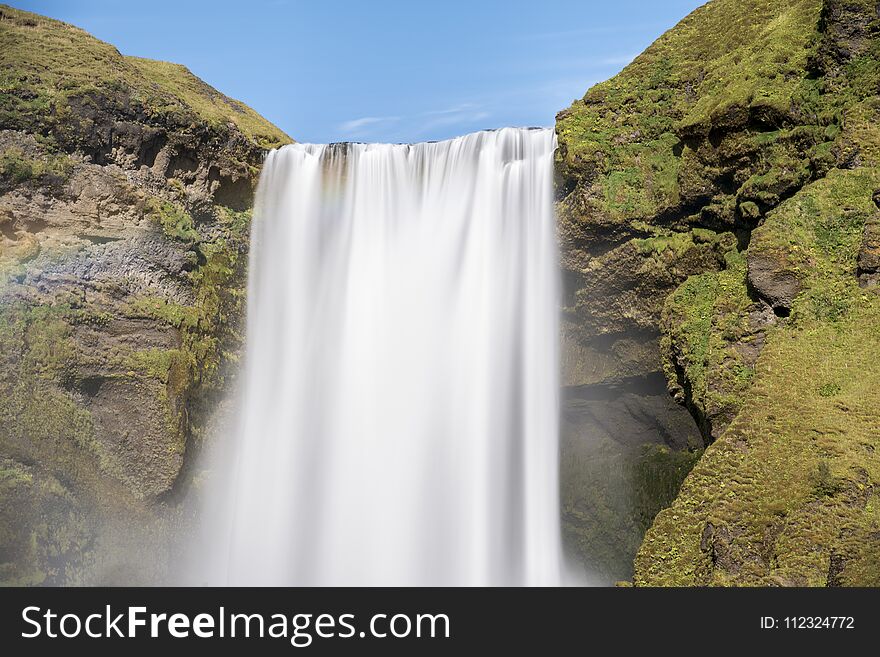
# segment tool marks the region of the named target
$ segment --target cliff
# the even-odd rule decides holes
[[[567,292],[565,315],[567,383],[580,391],[664,374],[669,395],[690,411],[700,432],[699,443],[658,432],[665,443],[690,449],[696,463],[669,507],[657,514],[637,553],[633,582],[638,585],[875,585],[880,583],[880,520],[876,486],[880,472],[880,388],[877,280],[880,86],[880,5],[864,0],[713,0],[681,21],[614,78],[595,87],[557,117],[560,221]],[[598,541],[590,524],[569,512],[568,531],[587,548]],[[571,511],[591,504],[574,492],[564,497]],[[589,428],[570,441],[585,444],[595,432]]]
[[[129,57],[71,25],[0,5],[0,531],[0,582],[24,584],[68,584],[128,581],[138,577],[120,555],[135,563],[142,547],[160,540],[176,495],[211,415],[229,386],[239,341],[251,197],[265,150],[291,140],[249,108],[206,85],[180,65]]]
[[[875,585],[880,583],[880,364],[880,5],[874,0],[712,0],[665,34],[614,78],[598,85],[558,116],[557,183],[564,286],[563,335],[562,495],[564,528],[569,548],[604,580],[631,579],[635,585]],[[241,328],[251,198],[264,151],[291,140],[251,110],[206,85],[181,66],[128,57],[72,26],[0,5],[0,583],[27,584],[146,583],[165,575],[141,556],[166,549],[165,533],[179,522],[181,492],[199,481],[191,462],[233,383]]]

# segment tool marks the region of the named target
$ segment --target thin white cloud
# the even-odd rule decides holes
[[[423,112],[424,115],[440,115],[455,114],[475,109],[479,106],[473,103],[460,103],[460,104],[450,107],[442,109]]]
[[[366,116],[344,122],[337,127],[341,132],[349,134],[361,131],[365,128],[379,124],[397,121],[400,117],[380,117]]]
[[[439,111],[424,112],[424,115],[429,115],[434,116],[421,124],[416,134],[423,134],[441,126],[449,126],[469,124],[485,119],[491,116],[490,112],[484,110],[472,109],[467,110]]]
[[[439,127],[469,124],[488,118],[491,114],[480,105],[472,102],[462,102],[457,104],[437,109],[419,111],[413,114],[404,116],[367,116],[349,120],[340,124],[337,129],[346,137],[373,136],[387,132],[393,123],[398,130],[403,126],[415,127],[415,134],[423,134]]]

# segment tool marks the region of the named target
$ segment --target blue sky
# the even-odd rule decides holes
[[[151,0],[147,2],[108,0],[6,0],[15,6],[70,22],[117,46],[122,53],[182,63],[215,88],[248,104],[299,141],[324,142],[345,140],[407,142],[442,139],[485,128],[552,125],[554,116],[595,83],[613,75],[662,33],[704,0],[508,0],[504,1],[336,0]]]

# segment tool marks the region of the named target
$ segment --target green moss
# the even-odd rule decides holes
[[[166,237],[183,242],[192,243],[200,241],[200,236],[195,227],[192,217],[181,207],[176,203],[152,197],[146,204],[145,212],[155,223],[161,227]]]
[[[786,161],[785,157],[780,155],[776,158],[775,166],[767,171],[763,168],[746,180],[737,193],[740,203],[753,202],[762,207],[775,206],[792,190],[797,189],[811,179],[810,163],[808,159]]]
[[[204,261],[190,274],[196,301],[191,305],[181,305],[160,297],[136,297],[125,306],[124,311],[128,316],[155,318],[181,330],[183,343],[180,349],[151,352],[135,352],[129,365],[132,370],[154,374],[163,373],[158,378],[168,383],[173,393],[185,395],[197,387],[206,396],[222,388],[224,381],[223,363],[236,361],[243,337],[237,321],[244,315],[244,268],[246,260],[243,256],[249,235],[251,211],[235,211],[220,206],[220,231],[213,240],[198,245]]]
[[[182,351],[173,349],[150,349],[141,351],[135,351],[128,355],[125,361],[125,367],[136,372],[142,373],[160,380],[164,383],[168,383],[169,375],[175,362],[183,357]]]
[[[161,105],[155,105],[158,111],[165,112],[176,111],[179,106],[189,107],[200,117],[215,125],[232,122],[248,137],[252,139],[261,147],[267,149],[275,148],[290,142],[289,137],[262,117],[249,107],[216,91],[191,73],[185,66],[177,64],[134,57],[126,57],[127,62],[143,75],[144,79],[154,84],[166,94]]]
[[[647,221],[693,196],[703,195],[723,173],[730,156],[762,150],[761,159],[750,162],[755,176],[745,191],[771,205],[781,200],[773,188],[801,183],[811,174],[801,164],[792,169],[787,160],[804,140],[830,141],[838,137],[835,130],[806,135],[799,127],[807,116],[818,116],[813,106],[819,101],[815,82],[805,71],[819,16],[821,0],[784,1],[780,0],[716,0],[692,13],[658,40],[615,77],[590,89],[583,100],[560,114],[556,125],[560,143],[559,162],[565,178],[586,179],[603,192],[602,202],[587,209],[601,213],[606,221],[621,222],[635,219]],[[712,131],[741,131],[743,136],[708,150],[692,139],[707,138]],[[752,116],[772,129],[751,128]]]
[[[33,482],[33,477],[30,473],[22,471],[18,468],[6,467],[0,467],[0,490],[7,490],[22,484],[29,484]]]
[[[856,284],[853,272],[861,226],[877,213],[870,195],[880,183],[880,169],[832,170],[826,178],[810,184],[767,215],[765,223],[755,231],[748,252],[783,249],[799,268],[805,291],[794,300],[790,319],[769,331],[766,344],[756,364],[752,385],[743,393],[741,411],[695,467],[671,507],[659,513],[637,556],[635,583],[650,585],[826,585],[878,585],[880,577],[874,539],[880,529],[872,494],[880,478],[880,348],[880,296],[866,294]],[[701,327],[694,342],[705,352],[705,330]]]
[[[27,353],[24,359],[25,365],[32,371],[40,376],[55,378],[62,373],[73,352],[73,347],[70,341],[70,326],[66,319],[70,309],[63,306],[36,306],[29,309],[24,337]]]
[[[19,148],[8,148],[0,153],[0,177],[8,178],[17,185],[33,179],[50,184],[61,184],[69,178],[73,165],[71,158],[62,154],[46,154],[42,157],[37,159],[26,156]]]
[[[117,457],[106,451],[96,429],[96,423],[83,396],[90,394],[81,377],[91,377],[97,366],[100,379],[130,378],[139,391],[155,391],[159,398],[157,408],[164,416],[168,433],[167,449],[182,454],[186,443],[184,400],[192,385],[189,373],[195,368],[183,351],[154,349],[129,352],[124,344],[119,351],[104,352],[93,365],[72,338],[76,326],[115,321],[102,312],[65,305],[32,305],[33,300],[0,304],[0,443],[0,464],[13,463],[0,469],[0,584],[74,584],[81,581],[84,555],[94,548],[95,523],[102,517],[133,513],[137,492],[130,489]],[[160,380],[161,387],[147,380]]]
[[[709,359],[711,332],[718,287],[718,276],[714,272],[691,277],[670,296],[667,302],[667,323],[675,327],[675,337],[668,331],[664,333],[662,348],[664,355],[664,369],[670,382],[675,382],[677,378],[676,369],[677,359],[672,351],[673,345],[678,346],[687,379],[696,390],[705,390],[705,374]]]
[[[752,305],[746,286],[746,265],[744,257],[734,249],[727,253],[725,270],[690,277],[666,300],[661,323],[663,333],[660,344],[663,367],[672,393],[682,401],[686,399],[694,412],[705,424],[702,428],[707,435],[710,430],[708,418],[716,418],[716,424],[731,420],[742,406],[745,394],[751,386],[754,370],[744,359],[736,345],[752,333],[747,317]],[[718,426],[710,429],[717,432]]]
[[[597,226],[599,231],[636,229],[637,224],[667,223],[672,218],[721,230],[755,226],[763,215],[811,181],[845,162],[872,163],[880,159],[880,103],[874,91],[880,84],[880,50],[877,39],[870,39],[866,51],[833,75],[818,77],[815,71],[825,52],[835,52],[836,45],[825,46],[820,17],[822,0],[715,0],[691,13],[612,79],[599,84],[557,117],[558,163],[566,195],[560,206],[563,230],[576,236]]]
[[[694,11],[612,79],[598,85],[558,116],[558,161],[564,198],[559,207],[562,239],[580,245],[595,235],[606,241],[631,240],[646,264],[640,274],[650,281],[660,280],[672,255],[684,256],[713,237],[695,232],[694,227],[736,231],[745,254],[727,249],[725,270],[690,277],[666,302],[661,323],[664,368],[672,391],[718,440],[690,475],[674,505],[658,515],[636,561],[636,584],[872,583],[879,580],[880,562],[868,548],[878,523],[870,492],[875,484],[876,415],[861,397],[873,399],[877,341],[876,297],[857,286],[856,259],[865,223],[878,215],[870,195],[880,184],[877,167],[880,163],[880,52],[874,2],[838,3],[845,17],[844,33],[822,13],[822,0],[716,0]],[[745,258],[758,255],[783,263],[802,285],[789,315],[768,328],[766,310],[748,294]],[[841,53],[853,59],[841,65]]]
[[[648,238],[634,240],[634,244],[641,255],[645,255],[658,254],[668,250],[672,251],[678,257],[695,244],[692,233],[685,233],[665,231],[663,232],[658,232],[655,236]]]
[[[50,382],[64,379],[68,363],[74,352],[70,337],[70,325],[67,320],[70,309],[65,306],[30,306],[20,303],[0,306],[0,345],[5,361],[3,370],[14,372],[14,376],[6,380],[6,402],[0,406],[0,411],[5,417],[6,438],[24,441],[54,440],[58,436],[67,436],[79,447],[98,454],[98,450],[88,412],[79,408],[69,396],[55,389]]]
[[[825,397],[830,397],[835,395],[840,392],[840,385],[836,383],[832,382],[827,382],[822,384],[819,388],[819,392],[820,396]]]
[[[645,445],[640,448],[630,467],[632,480],[636,483],[632,490],[636,499],[634,504],[638,519],[638,526],[643,533],[649,528],[653,520],[660,511],[670,505],[677,495],[682,483],[702,454],[702,450],[690,451],[672,450],[663,445]]]
[[[31,467],[10,459],[0,458],[0,493],[4,503],[0,508],[0,584],[8,586],[30,586],[42,584],[56,585],[64,581],[75,582],[79,563],[78,553],[89,541],[88,526],[78,511],[67,489],[53,476],[38,473]]]
[[[709,6],[696,11],[683,22],[678,38],[688,40],[692,51],[682,53],[704,76],[700,83],[700,97],[681,119],[679,125],[686,130],[704,130],[712,123],[723,121],[725,116],[740,107],[784,115],[789,112],[792,99],[797,97],[808,54],[807,43],[817,22],[820,2],[807,1],[782,3],[753,0],[720,7]]]
[[[14,358],[28,373],[41,378],[56,378],[62,376],[73,350],[70,340],[70,326],[67,319],[71,309],[67,306],[27,306],[22,304],[0,306],[0,347],[5,348],[7,358]]]
[[[117,393],[142,398],[167,426],[167,435],[154,436],[161,449],[177,455],[192,449],[224,389],[228,368],[240,347],[246,257],[250,214],[212,206],[210,227],[202,236],[188,210],[194,200],[181,180],[170,179],[166,188],[140,191],[125,183],[131,194],[115,197],[116,203],[141,209],[164,238],[185,243],[188,262],[178,281],[192,297],[184,304],[157,295],[127,296],[125,282],[104,279],[84,292],[66,278],[49,291],[31,286],[24,263],[40,254],[38,237],[19,229],[0,249],[0,275],[11,292],[0,313],[0,458],[27,464],[26,473],[0,477],[0,581],[7,583],[77,583],[80,572],[56,565],[73,562],[94,548],[78,509],[88,509],[88,522],[103,520],[115,513],[126,516],[145,508],[127,463],[96,429],[107,424],[106,411]],[[144,127],[145,138],[164,135],[173,147],[196,140],[220,169],[220,189],[227,180],[258,173],[259,150],[290,142],[289,138],[245,106],[214,91],[181,66],[126,57],[75,27],[0,5],[0,126],[29,133],[46,150],[39,157],[15,148],[0,152],[0,184],[40,187],[67,180],[77,160],[63,154],[78,152],[102,165],[106,143],[95,144],[104,122],[133,121]],[[128,337],[148,317],[178,330],[149,327],[150,339],[141,347]],[[41,501],[50,498],[66,511],[57,517]],[[8,551],[2,532],[11,526],[14,534]],[[152,509],[145,514],[153,518],[162,511]]]
[[[865,513],[866,501],[861,491],[869,490],[880,474],[875,453],[880,428],[876,415],[878,374],[874,365],[879,354],[877,338],[867,340],[858,330],[859,322],[876,321],[876,309],[868,316],[848,319],[846,332],[816,322],[809,331],[781,332],[773,335],[760,360],[748,412],[742,412],[724,435],[711,447],[685,483],[673,506],[659,514],[636,559],[636,583],[653,585],[748,584],[825,585],[832,553],[846,555],[847,560],[862,561],[873,550],[870,536],[880,529],[875,518]],[[860,370],[836,396],[824,397],[817,391],[813,378],[832,378],[854,369]],[[846,578],[852,584],[877,585],[879,572]],[[715,527],[716,548],[702,539],[708,525]],[[718,565],[719,552],[728,560]]]
[[[238,360],[237,352],[243,340],[241,331],[237,323],[243,315],[245,294],[244,271],[246,264],[243,247],[248,242],[251,211],[236,212],[225,208],[221,210],[223,235],[214,241],[203,246],[205,262],[196,272],[194,277],[197,293],[197,304],[201,313],[197,330],[188,337],[187,346],[199,367],[198,378],[208,389],[222,387],[223,381],[222,362]]]
[[[161,297],[138,296],[129,301],[123,309],[126,314],[133,317],[149,317],[158,319],[176,328],[194,328],[198,323],[200,314],[198,309],[193,307],[175,303]]]
[[[863,295],[855,280],[856,260],[864,224],[876,215],[876,208],[871,197],[873,191],[880,183],[878,168],[863,168],[852,170],[831,170],[825,179],[813,183],[805,191],[779,207],[770,226],[755,231],[750,249],[752,253],[781,253],[803,281],[806,289],[792,311],[792,319],[798,324],[814,319],[835,322],[845,317],[855,306],[863,303]]]
[[[811,475],[815,496],[820,498],[828,496],[832,496],[841,490],[841,484],[839,480],[832,475],[830,466],[827,460],[820,459],[815,470]]]
[[[183,66],[121,55],[114,47],[73,26],[41,16],[2,5],[0,9],[0,125],[41,134],[52,142],[67,139],[77,126],[70,121],[72,104],[94,104],[99,97],[104,107],[123,107],[130,103],[143,109],[150,116],[158,119],[169,118],[182,125],[199,122],[215,126],[234,125],[247,137],[262,147],[268,148],[291,142],[288,136],[248,107],[216,91],[194,76]]]
[[[11,178],[14,183],[21,183],[34,177],[34,169],[33,162],[24,158],[21,151],[10,149],[0,154],[0,175]]]
[[[677,177],[679,160],[673,155],[673,149],[678,140],[672,133],[663,133],[659,138],[640,145],[639,152],[631,154],[632,160],[625,159],[625,155],[616,163],[608,162],[610,170],[604,181],[605,204],[610,216],[622,219],[636,217],[645,217],[651,214],[652,209],[660,205],[670,205],[676,203],[678,199]],[[624,154],[631,150],[624,146],[619,149]]]

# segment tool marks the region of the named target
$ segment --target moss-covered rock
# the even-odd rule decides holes
[[[640,250],[655,231],[684,232],[697,228],[735,233],[744,247],[749,233],[768,211],[834,166],[851,167],[873,143],[871,115],[877,102],[874,69],[876,42],[867,2],[861,10],[838,8],[853,4],[807,0],[786,3],[779,0],[715,0],[698,9],[655,42],[617,76],[596,86],[557,117],[560,227],[572,328],[569,342],[579,349],[595,348],[611,332],[655,330],[664,298],[684,279],[663,286],[643,277],[634,296],[617,303],[614,289],[598,285],[593,269],[618,258],[629,270],[641,268],[621,246],[635,239]],[[591,301],[601,296],[616,299],[602,311],[614,316],[614,324],[595,329]],[[783,305],[796,289],[796,280],[786,275],[776,281]],[[754,261],[756,277],[769,268],[777,261]],[[846,45],[834,45],[837,32],[846,33]],[[649,312],[633,314],[634,306]]]
[[[766,328],[777,320],[772,311],[749,297],[746,282],[746,265],[744,255],[732,249],[727,255],[727,267],[724,271],[706,273],[690,277],[667,298],[661,325],[663,332],[660,342],[661,353],[669,391],[676,400],[688,406],[705,435],[711,441],[718,437],[742,407],[743,395],[751,388],[755,363],[764,344]]]
[[[289,142],[289,137],[245,105],[218,92],[178,64],[124,56],[113,46],[98,40],[79,28],[59,21],[2,5],[0,13],[0,125],[35,134],[65,150],[74,150],[112,159],[118,156],[108,151],[121,148],[142,161],[155,158],[169,132],[189,129],[191,141],[212,141],[236,155],[246,156],[247,150],[271,148]],[[223,138],[232,138],[238,143],[221,145]],[[111,133],[122,128],[120,135]]]
[[[213,90],[180,66],[127,57],[75,27],[4,6],[0,8],[0,348],[0,456],[9,475],[0,486],[0,582],[12,583],[153,582],[162,572],[136,563],[144,556],[138,545],[161,539],[211,413],[226,391],[240,345],[251,195],[266,148],[290,141],[284,134],[245,106]]]
[[[877,168],[832,172],[774,210],[754,236],[751,248],[777,247],[784,240],[798,256],[805,289],[794,301],[790,319],[768,330],[767,343],[755,365],[754,385],[746,392],[739,414],[699,461],[672,506],[660,513],[647,535],[636,560],[635,583],[649,585],[877,585],[880,581],[878,558],[880,531],[876,495],[880,466],[876,456],[880,441],[880,370],[877,365],[880,354],[880,298],[859,288],[854,273],[861,226],[877,214],[870,195],[880,176]],[[840,232],[829,241],[829,226]]]
[[[865,0],[712,0],[661,37],[618,76],[595,87],[558,117],[559,214],[568,297],[567,350],[604,363],[593,375],[596,380],[638,370],[638,364],[615,357],[616,336],[643,335],[641,354],[641,371],[652,370],[652,353],[667,379],[669,392],[692,412],[709,447],[685,481],[675,502],[657,516],[636,557],[635,584],[875,584],[877,534],[870,491],[876,477],[870,466],[880,413],[869,389],[877,388],[874,300],[875,191],[880,121],[880,31],[876,3]],[[715,259],[691,260],[692,269],[680,268],[678,255],[664,263],[671,276],[665,280],[633,258],[651,258],[657,246],[677,255],[706,228],[715,234]],[[602,283],[602,270],[639,272],[612,278],[618,288]]]

